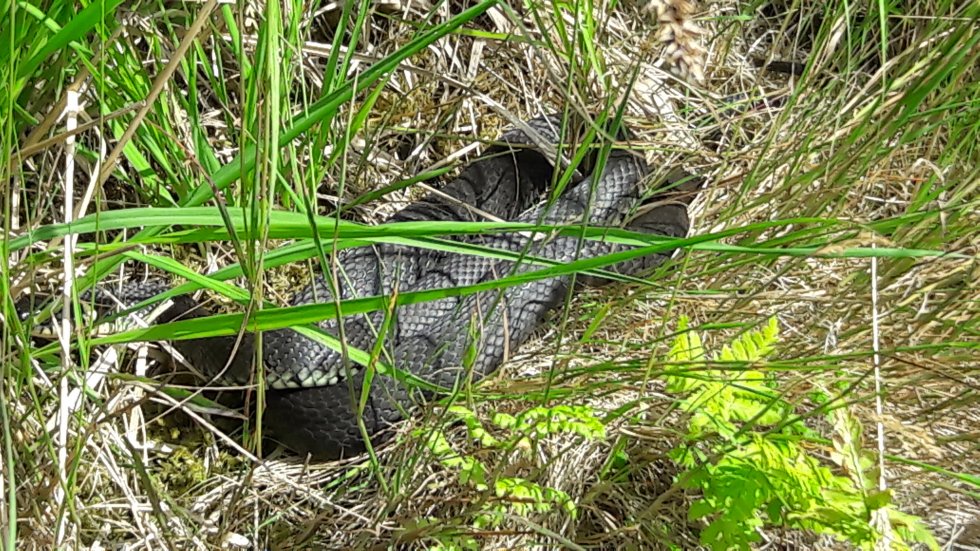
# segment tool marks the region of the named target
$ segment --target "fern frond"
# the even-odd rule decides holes
[[[772,352],[778,339],[778,326],[775,317],[770,317],[766,326],[761,329],[749,331],[737,338],[729,345],[724,346],[716,359],[720,361],[753,363],[760,360]]]

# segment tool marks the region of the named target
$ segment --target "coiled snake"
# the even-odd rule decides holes
[[[688,232],[687,206],[692,194],[671,201],[662,193],[653,197],[659,205],[626,223],[626,216],[641,200],[650,168],[635,152],[612,149],[602,170],[570,185],[551,205],[540,199],[552,183],[555,169],[536,144],[557,145],[561,118],[554,115],[526,121],[532,135],[513,127],[454,180],[390,217],[390,221],[481,220],[487,214],[506,220],[554,225],[587,223],[591,226],[611,226],[681,238]],[[515,286],[396,307],[381,348],[393,367],[447,390],[483,378],[501,366],[507,353],[514,353],[570,291],[571,275],[531,280]],[[289,328],[263,332],[263,360],[267,390],[263,421],[266,432],[291,449],[321,460],[352,455],[365,449],[356,411],[366,371],[356,364],[345,364],[342,354]],[[387,244],[340,250],[336,259],[343,272],[336,277],[341,299],[389,295],[398,292],[470,285],[537,269],[532,263]],[[239,343],[236,336],[176,341],[172,345],[204,374],[222,374],[222,380],[242,385],[252,379],[255,336],[247,332]],[[561,234],[543,238],[518,233],[460,237],[469,243],[563,263],[613,252],[628,247]],[[426,394],[391,376],[375,375],[361,418],[372,440],[405,415]],[[371,351],[386,320],[384,311],[343,318],[343,337],[350,346]],[[131,304],[167,289],[166,284],[140,281],[113,290],[114,299]],[[293,298],[292,305],[333,301],[327,279],[319,272],[310,284]],[[181,296],[158,321],[211,315],[188,296]],[[661,264],[671,250],[615,265],[613,270],[634,276]],[[317,325],[327,332],[339,336],[337,319],[326,319]]]

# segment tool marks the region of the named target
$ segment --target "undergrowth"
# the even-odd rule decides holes
[[[522,477],[500,475],[501,470],[534,469],[535,448],[541,440],[550,436],[566,434],[590,440],[596,440],[605,438],[604,426],[592,411],[585,407],[563,405],[552,407],[538,407],[527,410],[515,416],[504,413],[496,413],[491,420],[492,429],[487,430],[473,411],[461,406],[450,406],[447,411],[449,418],[464,423],[468,437],[477,443],[478,448],[464,453],[455,450],[441,430],[420,431],[415,434],[424,440],[425,446],[445,468],[457,474],[459,484],[472,489],[472,499],[480,505],[459,520],[476,531],[500,529],[512,514],[527,517],[532,514],[545,515],[559,510],[573,520],[577,517],[576,503],[568,494],[558,489],[547,487]],[[439,538],[440,545],[432,549],[482,549],[480,543],[474,536],[454,535],[447,538]],[[488,453],[495,459],[492,465],[479,460]],[[427,519],[421,519],[418,524],[423,525]]]
[[[652,548],[662,545],[733,547],[778,537],[776,526],[826,534],[859,546],[884,541],[933,544],[913,512],[952,548],[970,535],[980,514],[977,377],[980,373],[977,242],[980,180],[980,6],[955,0],[852,2],[733,1],[404,3],[344,2],[202,2],[18,0],[0,7],[0,257],[0,430],[0,530],[5,548],[220,547],[361,549],[416,542],[469,548],[490,538],[512,548],[541,545]],[[355,464],[311,464],[262,447],[261,431],[250,422],[226,432],[218,420],[241,417],[188,387],[155,376],[162,363],[140,350],[107,366],[84,353],[108,345],[236,333],[246,321],[255,329],[305,326],[347,310],[385,307],[385,296],[304,311],[279,307],[288,292],[339,249],[392,239],[427,247],[451,232],[506,231],[508,224],[462,224],[442,229],[375,226],[427,184],[450,177],[512,120],[552,111],[605,114],[619,107],[655,170],[684,166],[707,182],[692,211],[692,237],[668,242],[684,252],[656,277],[570,297],[542,338],[506,367],[521,384],[445,410],[466,430],[415,433]],[[228,316],[102,336],[79,324],[64,330],[63,343],[37,344],[27,333],[51,311],[20,321],[13,305],[32,289],[57,290],[75,310],[80,290],[116,277],[124,263],[141,277],[146,269],[171,275],[183,293],[205,289],[230,312]],[[674,319],[699,319],[702,331],[752,327],[778,313],[780,361],[766,360],[775,343],[771,325],[708,356],[692,329],[682,330],[668,362],[661,362]],[[153,424],[159,418],[187,420],[197,438],[177,438]],[[761,69],[766,61],[791,61],[789,75]],[[483,416],[518,403],[525,414]],[[568,275],[588,270],[573,263],[555,270]],[[410,300],[441,298],[441,290]]]
[[[707,523],[700,532],[701,543],[714,550],[747,549],[761,540],[761,534],[773,528],[797,529],[830,536],[864,549],[877,549],[886,542],[894,549],[909,549],[918,542],[938,551],[938,543],[920,518],[897,510],[889,490],[877,490],[876,456],[865,449],[860,423],[843,406],[825,413],[834,433],[828,462],[814,453],[817,445],[826,441],[794,414],[792,405],[779,397],[776,381],[766,371],[765,358],[775,351],[778,340],[777,320],[773,317],[763,329],[745,332],[709,358],[699,335],[682,317],[665,366],[666,391],[675,396],[676,405],[685,415],[685,437],[669,454],[680,469],[675,484],[697,496],[688,509],[687,519]],[[420,430],[415,433],[444,468],[456,474],[456,483],[469,488],[475,504],[451,531],[429,536],[439,543],[430,549],[481,549],[480,542],[462,528],[476,532],[499,528],[507,516],[558,513],[576,520],[577,504],[567,493],[523,478],[498,474],[520,466],[533,472],[546,466],[536,463],[534,451],[549,437],[566,434],[590,441],[605,441],[607,430],[600,413],[583,406],[534,407],[515,415],[495,413],[488,429],[471,409],[455,405],[447,408],[448,419],[464,424],[468,438],[477,445],[465,453],[454,449],[443,430]],[[417,530],[440,525],[436,519],[417,519],[409,528]],[[885,527],[875,526],[874,515],[882,510],[889,520]],[[629,456],[620,455],[618,462],[630,462]]]
[[[844,408],[834,408],[825,415],[835,428],[831,457],[836,469],[848,475],[836,474],[806,448],[821,438],[797,417],[790,404],[779,396],[776,381],[767,372],[762,360],[773,351],[778,339],[777,319],[771,317],[767,326],[743,334],[709,360],[697,332],[688,328],[686,319],[681,320],[677,330],[682,333],[671,348],[669,364],[685,366],[679,372],[667,371],[667,392],[680,395],[679,408],[689,415],[684,441],[671,452],[672,459],[685,469],[679,478],[684,488],[696,489],[702,496],[690,506],[688,518],[709,522],[701,533],[701,541],[713,549],[747,549],[761,538],[759,531],[773,525],[808,530],[848,541],[863,549],[877,549],[886,537],[893,549],[908,549],[908,543],[926,543],[932,550],[940,547],[920,519],[894,509],[889,490],[878,490],[875,456],[863,449],[860,423]],[[873,524],[875,511],[885,510],[893,533],[884,534]],[[709,368],[712,364],[726,366],[722,369]]]

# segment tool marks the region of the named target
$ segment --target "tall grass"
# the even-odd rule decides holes
[[[454,541],[452,535],[474,531],[464,521],[488,496],[466,493],[448,483],[430,453],[402,442],[367,463],[371,474],[266,460],[259,427],[249,427],[230,442],[177,421],[182,437],[168,438],[176,409],[210,430],[201,413],[235,414],[177,384],[161,385],[137,365],[104,372],[88,361],[94,346],[265,331],[386,307],[386,297],[281,308],[284,282],[307,277],[312,265],[331,266],[333,253],[347,247],[390,241],[468,254],[509,256],[444,238],[480,232],[555,231],[639,246],[630,252],[560,265],[540,259],[541,270],[463,288],[399,294],[399,305],[517,284],[566,273],[618,279],[616,286],[571,296],[529,361],[536,375],[492,384],[469,397],[479,408],[590,402],[607,405],[609,426],[623,425],[610,447],[578,448],[566,440],[534,471],[555,485],[563,484],[583,502],[583,519],[514,520],[516,529],[486,536],[513,543],[528,535],[569,544],[686,541],[669,508],[677,504],[650,494],[663,467],[659,439],[677,438],[668,401],[660,400],[656,382],[674,321],[680,314],[719,339],[761,325],[773,313],[789,326],[790,342],[771,368],[801,416],[819,422],[821,413],[847,406],[882,427],[892,468],[910,463],[938,476],[907,478],[901,496],[914,505],[930,488],[942,488],[936,507],[965,494],[976,500],[976,448],[965,438],[978,397],[969,383],[978,366],[976,276],[979,9],[975,3],[664,3],[649,16],[634,7],[588,1],[508,5],[493,0],[373,12],[371,2],[343,2],[327,26],[319,13],[326,3],[10,2],[0,14],[0,180],[4,184],[1,270],[4,542],[7,548],[145,541],[152,547],[178,548],[243,537],[259,544],[353,547]],[[500,127],[527,114],[564,109],[614,118],[620,109],[663,175],[671,165],[685,164],[708,178],[709,186],[696,206],[695,231],[684,240],[627,232],[509,222],[374,224],[384,217],[370,209],[413,196],[416,183],[451,175],[475,142],[493,139]],[[80,310],[77,293],[111,278],[124,263],[174,275],[175,289],[156,299],[204,289],[226,305],[228,314],[90,336],[80,326],[65,329],[67,339],[50,345],[32,343],[13,306],[28,286],[67,290],[69,309]],[[621,278],[603,270],[618,260],[680,247],[684,254],[650,279]],[[782,76],[759,76],[749,58],[793,58],[806,69],[789,83]],[[681,82],[655,66],[658,44],[669,52],[686,52],[672,72],[695,82]],[[343,340],[307,330],[314,337],[370,363],[370,351],[348,350]],[[65,109],[72,109],[69,91],[79,91],[78,131],[66,130]],[[895,424],[949,423],[931,435],[895,430]],[[605,478],[609,466],[626,453],[628,481]],[[725,108],[737,92],[757,106],[738,116]],[[708,30],[670,51],[677,29]],[[776,90],[783,106],[758,108],[757,100]],[[878,376],[886,411],[871,408]],[[557,153],[579,161],[591,143]],[[61,260],[64,245],[72,245],[75,274]],[[721,130],[723,148],[706,147],[708,135]],[[871,291],[876,290],[877,327],[871,327]],[[569,166],[556,185],[567,184],[577,166]],[[458,500],[433,506],[433,494]],[[40,322],[55,311],[39,311],[30,323]],[[66,196],[75,197],[73,213],[64,211]]]

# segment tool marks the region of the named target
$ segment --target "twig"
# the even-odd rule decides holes
[[[68,374],[72,368],[71,347],[71,334],[72,286],[74,279],[73,251],[78,237],[70,234],[65,240],[63,251],[63,269],[64,273],[62,315],[60,322],[59,342],[61,348],[63,372],[60,377],[59,388],[58,431],[56,437],[58,483],[53,493],[53,499],[58,516],[55,541],[57,548],[62,546],[66,535],[67,525],[67,515],[65,515],[65,500],[67,483],[68,455],[67,449],[68,429],[70,418],[70,398]],[[73,221],[74,205],[75,136],[71,134],[66,141],[63,208],[63,223],[69,224]],[[66,130],[71,133],[77,126],[77,118],[79,93],[75,90],[69,89],[66,93]]]

